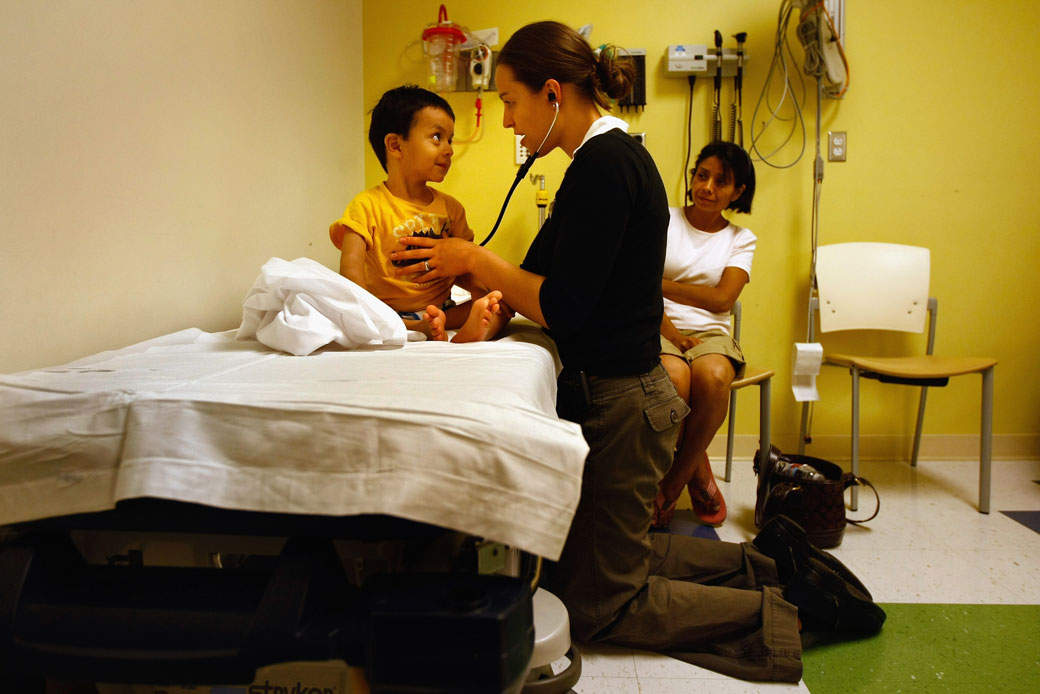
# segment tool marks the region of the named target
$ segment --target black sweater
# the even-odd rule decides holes
[[[663,311],[661,284],[669,218],[666,193],[655,164],[644,147],[618,128],[592,138],[578,149],[560,185],[550,215],[532,243],[521,267],[546,277],[540,292],[540,304],[550,334],[557,343],[563,366],[602,376],[624,376],[645,373],[657,363],[660,350],[660,327]]]

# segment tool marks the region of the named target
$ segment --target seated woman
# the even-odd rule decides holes
[[[694,511],[703,524],[718,526],[726,519],[726,507],[708,462],[706,448],[726,417],[731,383],[744,369],[745,361],[739,346],[731,336],[729,312],[749,279],[757,237],[749,230],[731,223],[722,213],[728,209],[749,213],[756,188],[753,162],[742,148],[730,142],[714,142],[701,149],[692,172],[691,189],[692,205],[671,209],[663,284],[665,312],[661,328],[661,360],[678,393],[692,408],[679,438],[672,466],[660,483],[655,508],[654,526],[667,526],[683,488],[687,486]]]

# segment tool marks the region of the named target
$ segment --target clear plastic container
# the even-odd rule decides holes
[[[446,6],[440,5],[438,23],[429,25],[423,32],[424,49],[428,62],[428,89],[439,92],[450,92],[456,89],[457,73],[461,44],[465,42],[465,33],[460,26],[448,20]]]

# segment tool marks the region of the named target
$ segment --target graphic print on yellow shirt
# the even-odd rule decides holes
[[[397,238],[413,236],[439,239],[445,236],[450,236],[450,233],[444,233],[448,228],[449,220],[429,213],[422,213],[416,215],[394,228],[393,233]],[[391,261],[394,266],[401,267],[421,262],[420,259],[405,259],[407,260]]]
[[[399,239],[408,236],[454,237],[472,241],[474,236],[466,221],[464,208],[456,199],[432,188],[433,200],[429,205],[419,205],[396,197],[382,184],[358,194],[348,206],[342,218],[331,225],[329,231],[332,242],[339,249],[346,233],[357,233],[365,242],[366,289],[395,310],[421,312],[428,305],[442,306],[449,297],[455,278],[446,277],[423,283],[415,283],[411,276],[398,277],[388,254],[401,247]]]

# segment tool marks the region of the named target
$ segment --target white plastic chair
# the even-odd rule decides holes
[[[818,247],[816,267],[817,295],[811,299],[809,342],[815,341],[815,324],[812,318],[819,310],[820,332],[848,330],[883,330],[921,333],[924,329],[926,314],[930,314],[926,355],[899,357],[876,357],[825,353],[823,364],[847,367],[852,377],[852,404],[851,464],[853,474],[859,475],[859,378],[864,377],[887,383],[920,386],[921,392],[911,462],[912,467],[917,465],[928,386],[945,387],[950,377],[974,373],[982,375],[982,402],[980,448],[979,512],[990,513],[990,493],[993,383],[996,359],[985,357],[942,357],[933,355],[938,301],[929,297],[930,251],[926,248],[897,244],[860,242],[827,245]],[[805,451],[808,402],[803,404],[799,453]],[[852,487],[851,510],[857,510],[858,488]]]
[[[768,450],[770,445],[771,427],[771,378],[776,374],[773,370],[746,365],[743,377],[734,380],[730,387],[730,395],[727,431],[725,481],[729,482],[732,478],[732,465],[735,431],[736,401],[737,391],[742,388],[758,384],[760,405],[759,444],[760,450]],[[738,299],[731,310],[733,338],[740,344],[741,304]]]

